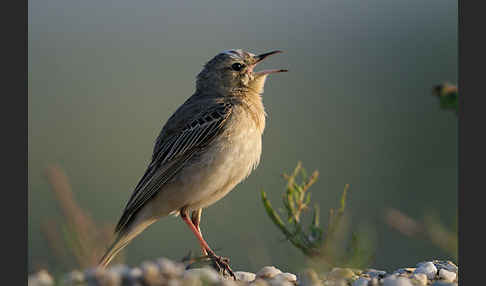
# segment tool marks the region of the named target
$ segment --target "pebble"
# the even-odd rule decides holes
[[[236,276],[237,280],[242,281],[250,282],[255,280],[256,276],[256,274],[249,272],[242,271],[238,271],[234,272],[235,276]]]
[[[85,280],[85,276],[81,271],[75,270],[74,270],[63,277],[62,281],[62,285],[66,285],[67,286],[71,285],[75,285],[83,283]]]
[[[449,271],[445,269],[440,269],[439,272],[439,277],[447,282],[453,282],[456,278],[456,273]]]
[[[160,285],[164,283],[165,281],[164,277],[161,275],[159,265],[153,262],[149,261],[146,261],[141,264],[142,276],[144,282],[149,285]]]
[[[256,278],[267,279],[272,278],[281,273],[282,273],[282,271],[273,266],[266,266],[256,273]]]
[[[253,286],[268,286],[269,284],[264,280],[260,278],[257,278],[248,285]]]
[[[437,269],[445,269],[449,271],[453,272],[457,274],[458,270],[458,268],[453,262],[449,261],[444,261],[434,260],[433,262]]]
[[[418,263],[416,268],[402,268],[395,270],[392,274],[388,274],[384,271],[373,269],[362,270],[347,268],[335,268],[319,275],[312,269],[307,269],[297,275],[290,273],[285,273],[273,266],[266,266],[256,273],[240,271],[234,272],[238,280],[223,277],[211,267],[195,268],[186,270],[183,264],[163,258],[154,261],[145,261],[138,267],[131,268],[124,265],[116,265],[107,269],[97,268],[88,268],[84,272],[73,271],[64,276],[59,285],[69,286],[73,285],[94,286],[158,286],[164,285],[171,286],[301,286],[437,286],[457,286],[458,274],[458,267],[450,261],[443,261],[437,260]],[[54,286],[54,280],[45,270],[34,273],[28,277],[28,286]]]
[[[28,285],[31,286],[49,286],[54,285],[54,280],[50,274],[45,270],[41,270],[36,273],[30,276],[28,280]]]
[[[390,275],[382,280],[383,286],[413,286],[412,282],[407,278],[401,277],[397,277],[393,275]]]
[[[414,274],[421,273],[425,274],[427,277],[427,278],[431,280],[435,278],[437,273],[437,269],[434,264],[435,263],[430,262],[426,262],[424,263],[420,263],[416,266],[418,266],[414,272]]]
[[[372,278],[370,284],[370,286],[377,286],[379,285],[379,281],[378,278],[374,277],[376,278]]]
[[[322,286],[323,284],[319,278],[317,274],[314,270],[310,269],[306,269],[305,271],[298,276],[298,285],[301,286]]]
[[[183,276],[184,279],[187,276],[193,276],[200,280],[204,282],[208,282],[210,284],[220,281],[220,277],[218,273],[214,269],[206,267],[202,267],[204,268],[197,268],[186,270]]]
[[[238,286],[237,282],[233,281],[235,280],[229,279],[224,279],[226,280],[221,280],[219,284],[219,286]],[[235,275],[236,277],[236,272]]]
[[[297,281],[297,276],[291,273],[279,273],[281,274],[277,274],[274,278],[282,279],[283,280],[294,283]]]
[[[386,275],[386,271],[382,271],[374,269],[367,269],[364,273],[364,274],[368,274],[370,277],[371,278],[381,278],[385,276]]]
[[[459,285],[457,283],[453,283],[440,281],[438,281],[434,282],[431,286],[455,286]]]
[[[280,274],[268,280],[267,281],[270,286],[294,286],[295,284],[289,281],[283,276],[281,276]]]
[[[185,268],[184,264],[175,262],[166,258],[160,258],[155,261],[158,265],[161,273],[165,276],[169,278],[170,277],[176,277],[184,274]]]
[[[352,284],[352,286],[368,286],[368,285],[371,280],[371,279],[363,277],[358,278],[360,279],[355,280]]]
[[[411,276],[411,278],[419,282],[421,286],[422,285],[427,285],[428,280],[427,277],[424,273],[416,273]]]
[[[409,274],[413,273],[416,269],[417,268],[401,268],[393,272],[393,274]]]

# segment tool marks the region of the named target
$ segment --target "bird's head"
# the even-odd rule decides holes
[[[269,56],[281,52],[277,50],[257,55],[237,49],[235,50],[228,50],[220,53],[206,63],[202,71],[198,74],[197,79],[196,88],[201,91],[206,90],[213,90],[222,93],[236,93],[239,91],[246,91],[251,90],[257,93],[262,93],[265,80],[268,75],[273,73],[286,72],[286,69],[276,69],[257,71],[253,69],[261,62]]]

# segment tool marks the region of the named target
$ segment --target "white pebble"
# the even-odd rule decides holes
[[[222,286],[238,286],[238,284],[232,279],[224,279],[226,280],[221,280],[221,281],[219,285]],[[236,272],[235,275],[236,277]]]
[[[180,279],[172,278],[174,279],[171,279],[167,280],[167,286],[181,286],[182,283],[181,283]]]
[[[319,278],[318,274],[313,270],[311,269],[305,269],[303,273],[299,274],[299,283],[297,283],[301,286],[322,286],[323,284]]]
[[[439,277],[444,280],[448,282],[453,282],[456,278],[456,273],[443,269],[440,269],[439,272]]]
[[[264,280],[260,278],[257,278],[248,285],[253,286],[268,286],[269,284]]]
[[[63,277],[61,285],[74,285],[81,284],[83,281],[84,283],[84,278],[85,278],[83,273],[77,270],[74,270]]]
[[[297,279],[296,275],[292,274],[293,273],[289,273],[285,272],[287,273],[281,273],[276,275],[274,278],[277,278],[285,280],[289,282],[296,282],[297,280]]]
[[[413,286],[413,285],[409,279],[403,277],[399,277],[393,276],[392,275],[382,279],[383,286]]]
[[[276,276],[270,279],[267,279],[268,284],[271,286],[294,286],[294,284],[290,282],[284,277],[279,274],[279,275]]]
[[[256,277],[258,278],[267,279],[272,278],[281,273],[282,273],[282,271],[273,266],[266,266],[256,273]]]
[[[416,280],[422,285],[427,285],[428,280],[426,275],[423,273],[417,273],[412,275],[412,278]]]
[[[189,275],[184,275],[181,281],[181,286],[202,286],[203,284],[201,280],[197,275],[193,274]]]
[[[414,271],[414,274],[421,273],[425,274],[426,275],[428,279],[433,280],[435,277],[437,273],[437,269],[433,263],[431,262],[427,262],[425,263],[420,263],[418,268]]]
[[[237,280],[249,282],[254,281],[256,277],[256,274],[249,272],[241,271],[238,271],[234,272],[235,276],[236,276]]]
[[[185,278],[191,276],[197,277],[198,279],[206,281],[210,283],[210,284],[218,282],[220,280],[219,275],[214,269],[206,267],[202,267],[204,268],[197,268],[186,270],[183,276]]]
[[[135,268],[132,268],[129,272],[130,277],[134,279],[138,279],[143,276],[143,274],[142,270],[138,267],[133,267]]]
[[[156,262],[160,268],[160,272],[164,275],[171,277],[179,276],[183,274],[185,269],[184,265],[181,263],[177,263],[170,260],[164,257],[156,260]]]
[[[370,280],[369,278],[362,277],[356,280],[352,283],[352,286],[367,286]]]
[[[47,286],[54,285],[54,280],[46,270],[40,270],[40,271],[28,278],[28,285],[31,286]]]

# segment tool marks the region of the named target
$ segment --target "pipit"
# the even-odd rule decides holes
[[[115,240],[100,261],[100,266],[104,267],[135,237],[157,220],[170,214],[179,215],[197,237],[203,252],[209,256],[221,271],[234,275],[225,258],[216,255],[204,239],[200,229],[201,210],[221,199],[252,172],[259,164],[262,148],[262,136],[265,126],[265,112],[261,96],[266,78],[270,74],[288,71],[281,69],[254,71],[255,66],[269,56],[282,51],[273,51],[257,55],[238,49],[221,52],[205,64],[202,70],[197,76],[195,93],[182,104],[168,120],[156,140],[151,161],[132,194],[115,229]]]

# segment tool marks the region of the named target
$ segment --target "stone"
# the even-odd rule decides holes
[[[281,273],[276,275],[274,278],[277,278],[288,281],[289,282],[295,283],[297,280],[297,276],[291,273],[287,273]]]
[[[108,286],[120,286],[122,282],[122,277],[119,273],[111,271],[106,271],[104,275],[98,279],[99,285]]]
[[[431,262],[426,262],[424,263],[420,263],[414,272],[414,274],[421,273],[425,274],[429,280],[434,280],[437,274],[437,269],[433,263]]]
[[[164,257],[156,260],[156,263],[159,267],[161,274],[167,277],[167,278],[171,278],[175,277],[182,276],[185,270],[185,268],[184,264],[175,262]]]
[[[441,281],[437,281],[432,284],[430,285],[433,286],[458,286],[458,284],[456,283],[447,282]]]
[[[426,275],[423,273],[416,273],[411,276],[411,279],[415,280],[422,285],[427,285],[428,280]]]
[[[314,270],[310,269],[305,270],[305,271],[298,275],[298,283],[296,283],[300,286],[321,286],[324,284],[323,283],[319,278],[317,274]]]
[[[445,269],[440,269],[439,272],[439,278],[447,282],[453,282],[456,278],[456,273],[449,271]]]
[[[183,277],[180,285],[183,286],[203,286],[203,284],[201,280],[197,275],[191,274],[193,275],[184,275]]]
[[[248,285],[253,286],[267,286],[269,285],[265,280],[260,278],[257,278]]]
[[[373,278],[372,277],[369,285],[372,286],[378,286],[379,284],[380,283],[378,278],[376,277]]]
[[[454,263],[450,261],[434,260],[433,262],[436,267],[438,270],[443,269],[453,272],[457,274],[458,270],[458,268]]]
[[[222,279],[218,285],[221,286],[238,286],[238,283],[231,279],[224,279],[223,281]],[[235,275],[236,277],[236,272]]]
[[[83,283],[85,281],[85,277],[83,273],[77,270],[76,270],[69,273],[63,277],[61,284],[64,285],[68,286],[69,285],[75,285]]]
[[[409,274],[413,273],[416,269],[417,268],[400,268],[396,270],[392,273],[395,274]]]
[[[45,270],[41,270],[36,273],[35,274],[30,276],[28,280],[28,285],[31,286],[49,286],[54,285],[54,280],[50,274]]]
[[[185,272],[183,276],[184,278],[188,276],[194,276],[201,280],[201,281],[210,283],[210,284],[218,282],[220,278],[219,274],[213,269],[208,267],[204,267],[202,268],[195,268],[187,270]]]
[[[166,279],[161,275],[159,267],[156,263],[150,261],[146,261],[141,264],[142,276],[142,278],[145,283],[149,285],[161,285],[164,283]]]
[[[176,278],[178,279],[168,279],[167,282],[167,286],[181,286],[182,283],[181,283],[180,279]]]
[[[382,278],[386,275],[386,271],[384,271],[373,269],[368,269],[364,271],[364,274],[368,274],[370,277],[371,278]]]
[[[236,276],[237,280],[242,281],[250,282],[255,280],[256,276],[256,274],[249,272],[242,271],[238,271],[234,272],[235,276]]]
[[[136,279],[137,280],[142,278],[143,274],[142,270],[139,267],[135,267],[130,270],[129,274],[132,279]]]
[[[383,286],[413,286],[412,282],[407,278],[402,277],[398,277],[394,275],[391,275],[381,280]]]
[[[363,277],[358,278],[360,279],[355,280],[352,284],[352,286],[368,286],[369,282],[370,284],[371,279]]]
[[[266,266],[256,273],[256,278],[267,279],[268,279],[272,278],[281,273],[282,273],[282,271],[273,266]]]
[[[276,276],[270,279],[267,279],[268,284],[271,286],[294,286],[295,284],[290,282],[283,276],[279,274],[279,275]]]

